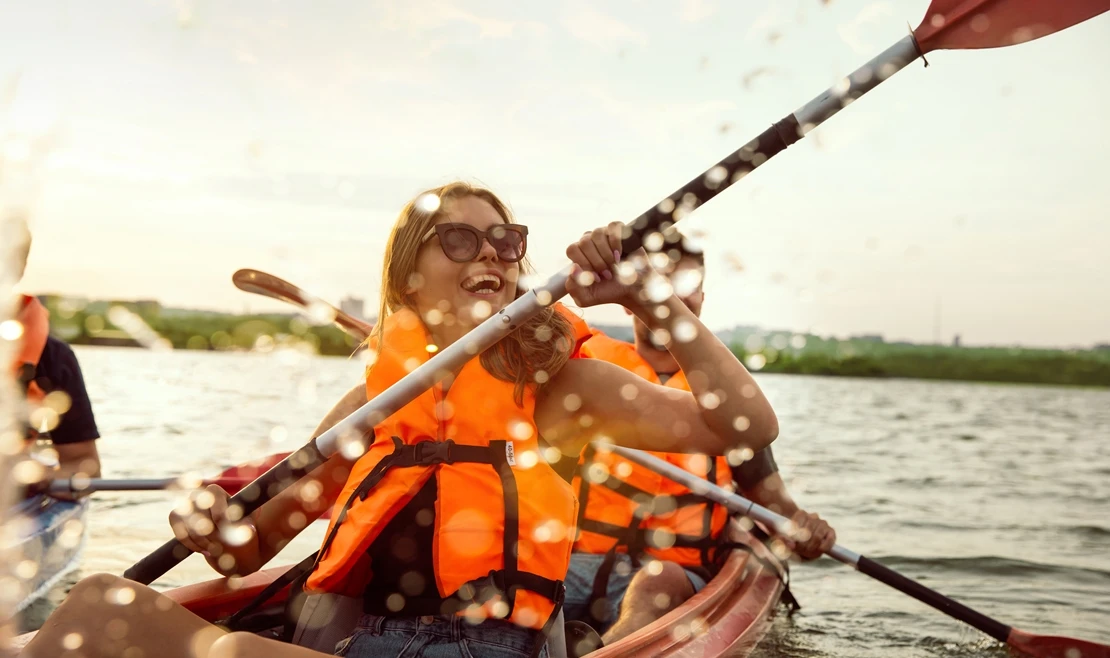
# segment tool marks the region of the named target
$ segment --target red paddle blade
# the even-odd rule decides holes
[[[1007,640],[1008,645],[1022,654],[1039,658],[1110,658],[1110,646],[1079,639],[1055,636],[1041,636],[1028,633],[1013,628]]]
[[[232,496],[248,485],[264,473],[287,457],[291,453],[277,453],[262,459],[248,462],[227,468],[218,477],[209,481],[220,486]],[[330,509],[319,518],[325,519],[330,518]]]
[[[913,32],[923,53],[944,49],[974,49],[1004,47],[1036,39],[1068,28],[1110,10],[1110,0],[933,0],[921,24]]]
[[[214,480],[218,483],[222,482],[234,487],[236,483],[242,483],[233,491],[224,486],[228,493],[234,495],[241,488],[260,476],[287,457],[291,453],[277,453],[262,459],[248,462],[227,468]]]

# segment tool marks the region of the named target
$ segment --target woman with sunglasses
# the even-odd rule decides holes
[[[607,362],[576,358],[581,326],[558,304],[546,310],[375,428],[373,444],[352,466],[337,456],[245,519],[253,531],[245,544],[225,542],[227,494],[214,486],[197,496],[191,513],[170,515],[175,535],[222,573],[243,575],[258,570],[325,509],[337,504],[325,543],[304,586],[308,596],[299,616],[298,638],[319,649],[345,656],[546,656],[546,638],[559,611],[576,518],[574,491],[547,465],[562,453],[573,458],[593,438],[652,451],[722,454],[736,448],[762,449],[778,435],[774,411],[737,358],[664,286],[646,285],[654,275],[643,259],[621,255],[620,223],[590,231],[566,249],[576,268],[567,289],[580,306],[621,303],[655,331],[690,378],[692,393],[666,389]],[[526,270],[527,228],[513,222],[508,208],[489,190],[459,182],[427,191],[404,207],[391,233],[385,256],[380,310],[366,382],[355,387],[325,416],[318,431],[325,430],[524,292],[518,282]],[[214,627],[150,589],[114,576],[97,575],[80,582],[27,648],[35,656],[55,655],[78,634],[85,656],[319,656],[308,649]],[[355,627],[339,627],[317,603],[338,601],[357,607]],[[636,260],[647,270],[633,271],[624,261]],[[117,605],[122,588],[131,604]]]

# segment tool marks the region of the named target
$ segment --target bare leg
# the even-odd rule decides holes
[[[92,658],[206,658],[213,642],[225,635],[224,631],[198,617],[167,597],[143,585],[109,574],[96,574],[80,581],[21,653],[21,658],[51,658],[64,655]]]
[[[638,571],[632,579],[622,601],[618,619],[603,637],[605,644],[609,645],[635,632],[674,609],[693,596],[694,590],[684,569],[678,564],[671,562],[662,562],[662,572],[653,575],[645,568]]]
[[[236,632],[221,637],[212,645],[207,658],[257,658],[261,656],[268,658],[317,658],[326,655],[306,648],[280,642],[244,632]]]

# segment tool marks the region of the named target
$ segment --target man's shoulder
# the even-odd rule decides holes
[[[71,346],[64,341],[53,336],[48,336],[44,349],[39,362],[39,369],[41,374],[43,369],[48,370],[66,367],[73,367],[76,363],[76,356]]]

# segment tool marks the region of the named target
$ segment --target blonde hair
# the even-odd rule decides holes
[[[414,308],[408,291],[424,235],[434,226],[453,201],[467,197],[473,197],[488,202],[506,223],[512,223],[511,211],[492,191],[466,182],[456,181],[424,192],[416,196],[403,207],[390,233],[384,258],[378,322],[374,332],[379,353],[382,348],[385,317],[403,307]],[[570,322],[552,307],[546,307],[498,343],[480,355],[480,361],[485,370],[497,379],[514,383],[514,400],[522,406],[525,388],[531,384],[538,389],[568,361],[574,342],[574,331]],[[520,262],[521,273],[531,272],[531,265],[525,259]],[[435,210],[428,210],[425,200],[440,200]],[[514,298],[520,297],[525,292],[518,283]],[[537,374],[543,371],[547,376],[537,378]]]

